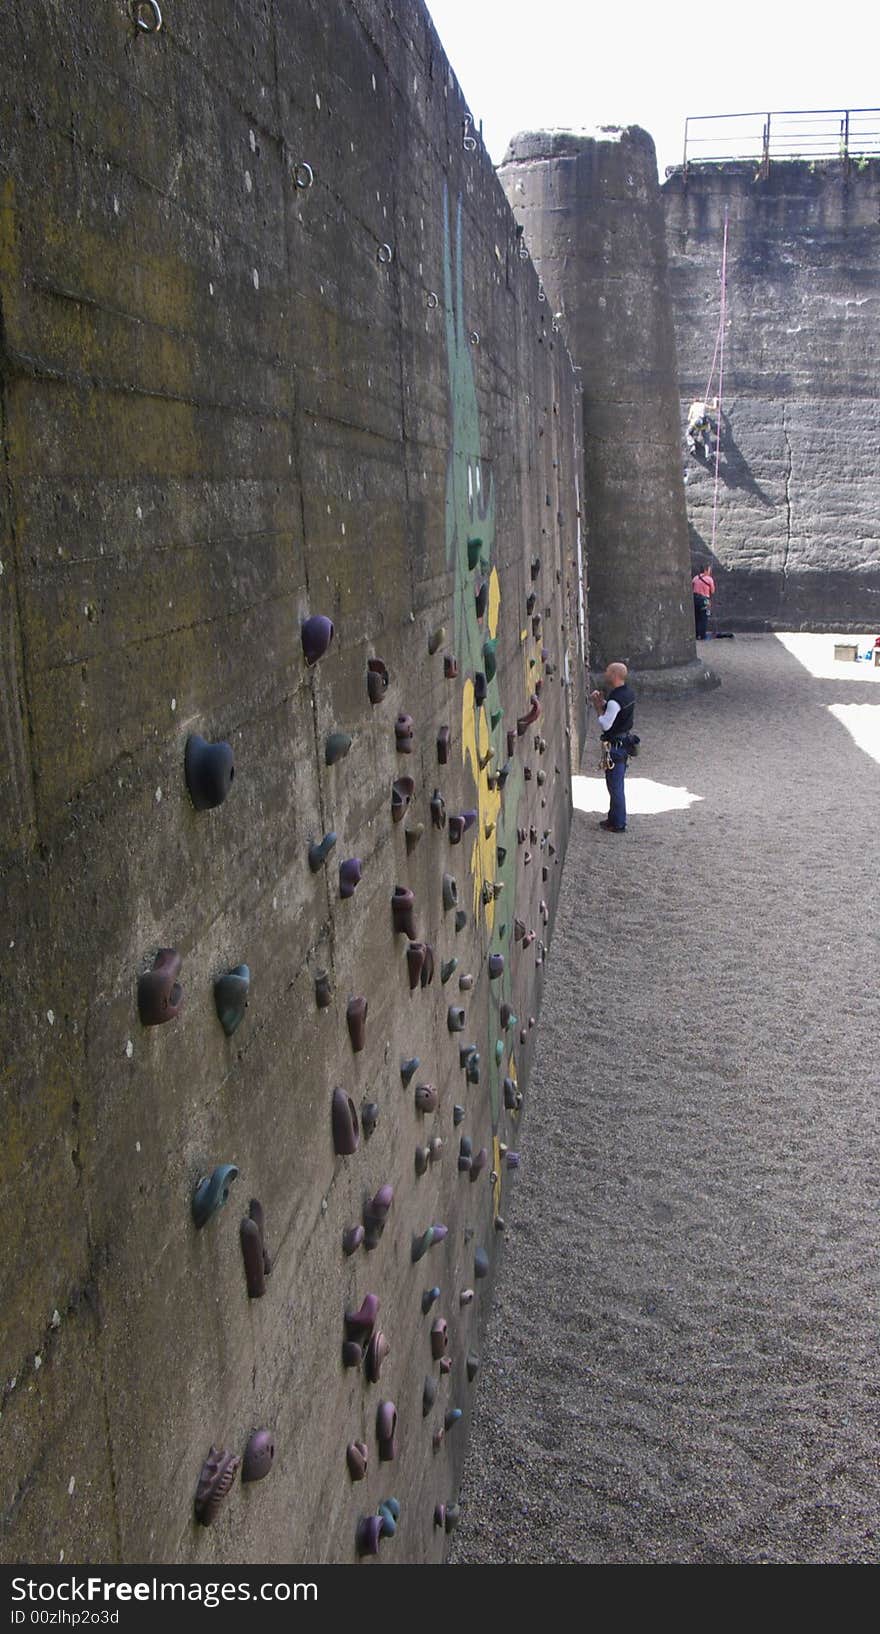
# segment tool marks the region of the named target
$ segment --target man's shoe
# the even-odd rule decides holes
[[[610,832],[621,833],[626,831],[625,827],[618,827],[614,825],[607,819],[600,822],[598,826],[602,829]]]

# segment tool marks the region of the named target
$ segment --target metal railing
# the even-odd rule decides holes
[[[773,160],[840,161],[847,163],[880,155],[880,108],[791,110],[696,116],[689,116],[685,122],[683,163],[686,171],[691,165],[756,160],[766,175]]]

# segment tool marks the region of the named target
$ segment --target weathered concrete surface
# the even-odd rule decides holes
[[[713,559],[718,587],[716,611],[720,621],[738,627],[858,630],[880,622],[880,524],[877,497],[880,480],[880,160],[858,164],[774,163],[765,179],[744,163],[676,170],[662,186],[679,363],[683,426],[691,399],[704,396],[718,334],[724,211],[730,211],[720,479],[715,549],[711,550],[714,469],[685,454],[688,510],[694,559]]]
[[[15,0],[0,13],[2,432],[0,623],[4,688],[0,808],[4,897],[1,1175],[6,1203],[0,1269],[3,1458],[0,1553],[10,1561],[352,1561],[357,1518],[395,1491],[404,1511],[388,1560],[439,1560],[433,1504],[455,1497],[471,1398],[463,1358],[479,1340],[488,1282],[474,1283],[474,1248],[495,1252],[501,1187],[457,1173],[459,1134],[490,1150],[511,1132],[499,1085],[509,1071],[528,1081],[543,966],[569,821],[568,737],[580,750],[585,652],[579,640],[576,483],[581,464],[576,384],[485,152],[463,146],[464,103],[423,8],[412,1],[167,8],[163,32],[139,35],[122,0]],[[253,1425],[272,1428],[279,1453],[268,1481],[234,1491],[213,1528],[193,1525],[195,1482],[212,1441],[240,1453]],[[343,1310],[374,1289],[392,1350],[377,1386],[340,1367]],[[196,813],[182,777],[189,732],[232,742],[237,776],[222,808]],[[184,1011],[172,1025],[146,1030],[138,1022],[135,984],[161,945],[183,953]],[[435,982],[411,995],[389,905],[395,884],[415,889],[417,930],[436,948]],[[263,1201],[275,1267],[264,1299],[247,1301],[237,1229],[251,1195]],[[421,1414],[422,1380],[432,1367],[420,1294],[439,1281],[455,1365],[429,1418]],[[333,1157],[329,1096],[335,1084],[380,1105],[379,1127],[352,1159]],[[211,999],[214,976],[244,959],[253,971],[249,1012],[232,1040],[224,1038]],[[344,1259],[340,1237],[383,1181],[396,1197],[380,1246]],[[189,1204],[197,1177],[226,1160],[241,1169],[226,1211],[196,1233]],[[412,774],[424,835],[411,855],[390,815],[391,781]],[[457,849],[429,823],[428,800],[439,784],[451,813],[473,806],[479,820]],[[466,1085],[446,1008],[461,1001],[482,1057],[480,1085]],[[310,611],[330,614],[337,629],[328,657],[306,670],[298,627]],[[398,1064],[414,1053],[442,1099],[434,1120],[418,1117]],[[401,1453],[389,1469],[377,1462],[375,1408],[384,1397],[398,1403]],[[539,681],[544,714],[516,744],[503,797],[488,782]],[[368,997],[367,1049],[353,1056],[344,1019],[349,994]],[[442,872],[455,873],[469,922],[457,937],[440,901]],[[449,1239],[414,1268],[410,1239],[434,1220],[449,1223]],[[473,708],[473,679],[493,635],[499,643],[486,711]],[[366,661],[384,657],[392,684],[375,709],[366,701]],[[368,1480],[350,1485],[345,1444],[362,1436],[371,1448]],[[355,898],[339,900],[337,862],[357,854],[365,867]],[[339,841],[325,871],[309,873],[307,845],[332,827]],[[434,1132],[446,1141],[443,1160],[417,1180],[413,1153]],[[396,755],[393,720],[401,709],[415,718],[415,753]],[[354,735],[349,757],[327,768],[323,742],[334,727]],[[431,1437],[451,1401],[466,1417],[434,1455]],[[316,1010],[313,978],[331,971],[333,1006]],[[445,722],[453,733],[450,765],[438,767],[435,736]],[[516,914],[537,934],[527,953],[511,940]],[[486,956],[502,947],[507,969],[490,987]],[[473,593],[484,576],[491,590],[482,624]],[[477,536],[486,567],[468,568],[467,540]],[[458,654],[459,679],[444,679],[444,651]],[[442,986],[439,963],[455,955],[460,970]],[[486,907],[481,887],[495,881],[505,892]],[[432,657],[427,638],[441,624],[448,634]],[[521,1019],[504,1034],[502,999]]]
[[[695,683],[704,673],[695,656],[686,512],[682,480],[675,349],[662,210],[653,141],[636,127],[589,136],[567,131],[541,131],[518,135],[511,142],[499,174],[554,312],[559,312],[583,388],[585,481],[583,502],[590,581],[590,627],[594,667],[601,671],[607,662],[622,658],[640,671],[692,664]]]
[[[629,828],[618,838],[595,827],[607,796],[587,757],[576,800],[523,1145],[525,1159],[509,1214],[509,1240],[491,1319],[486,1369],[462,1486],[463,1519],[453,1547],[459,1563],[877,1563],[880,1532],[880,1423],[877,1411],[877,1148],[880,1099],[876,819],[880,790],[880,669],[834,663],[828,637],[822,665],[811,662],[821,638],[743,635],[714,654],[723,685],[709,696],[640,705],[641,756],[628,773]]]

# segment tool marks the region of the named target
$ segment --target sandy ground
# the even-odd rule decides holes
[[[505,1182],[506,1249],[485,1349],[452,1562],[720,1563],[875,1562],[880,1558],[880,884],[880,670],[832,661],[834,637],[760,635],[707,645],[706,658],[722,674],[722,689],[680,702],[646,701],[636,713],[644,750],[628,770],[629,828],[621,837],[597,829],[603,803],[593,765],[584,765],[549,964],[536,1066],[519,1137],[524,1166]]]

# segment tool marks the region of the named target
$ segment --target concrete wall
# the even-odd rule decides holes
[[[554,311],[559,311],[582,382],[585,468],[584,509],[590,573],[591,635],[595,668],[620,658],[636,667],[643,687],[649,673],[688,665],[693,681],[706,675],[695,656],[686,513],[682,480],[674,337],[663,222],[653,142],[643,130],[631,128],[588,135],[566,131],[534,131],[513,138],[499,174]]]
[[[774,163],[765,178],[745,163],[674,171],[663,188],[676,331],[683,426],[690,399],[704,395],[718,333],[724,210],[729,209],[728,316],[725,345],[720,479],[714,560],[718,571],[717,611],[721,622],[748,627],[862,629],[880,625],[880,527],[876,495],[880,478],[880,161],[863,164]],[[714,470],[685,455],[693,558],[711,557]]]
[[[502,1107],[502,1078],[526,1082],[570,807],[568,743],[578,752],[584,711],[576,565],[580,414],[574,376],[486,155],[463,126],[467,111],[424,9],[415,0],[166,6],[162,33],[139,33],[123,0],[10,0],[0,15],[2,86],[0,612],[4,674],[0,817],[4,879],[2,1107],[2,1558],[29,1561],[353,1561],[357,1519],[395,1492],[404,1510],[380,1560],[440,1560],[445,1545],[433,1505],[455,1499],[472,1393],[464,1358],[478,1344],[489,1281],[474,1279],[475,1249],[496,1253],[509,1184],[498,1142],[516,1146],[516,1116]],[[193,1524],[195,1482],[212,1442],[240,1454],[255,1425],[274,1431],[277,1461],[264,1483],[235,1486],[213,1527]],[[223,806],[195,811],[184,783],[184,748],[190,732],[231,742],[237,774]],[[344,1310],[375,1290],[391,1351],[378,1385],[340,1364]],[[175,1022],[147,1029],[138,1021],[136,982],[163,945],[183,954],[184,1008]],[[399,884],[414,888],[417,929],[436,951],[434,983],[411,994],[390,896]],[[238,1231],[251,1196],[263,1202],[275,1266],[262,1299],[247,1298]],[[335,1085],[380,1107],[378,1128],[351,1158],[334,1157],[329,1106]],[[213,1009],[213,978],[244,960],[253,972],[248,1014],[228,1040]],[[382,1182],[396,1193],[380,1245],[344,1257],[341,1236]],[[223,1161],[240,1166],[228,1206],[198,1232],[189,1213],[195,1181]],[[431,1320],[448,1317],[453,1368],[423,1418]],[[439,785],[450,813],[474,807],[478,821],[457,847],[431,824],[428,801]],[[312,670],[303,663],[300,621],[316,612],[335,620],[332,648]],[[383,1398],[399,1409],[399,1458],[379,1464],[374,1420]],[[355,993],[369,999],[366,1049],[352,1053],[345,1007]],[[455,874],[468,923],[457,935],[440,899],[442,874]],[[408,773],[417,787],[407,823],[391,823],[391,781]],[[461,1134],[490,1155],[476,1184],[456,1167]],[[543,715],[507,753],[507,735],[541,683]],[[339,900],[338,862],[359,855],[364,878],[352,899]],[[479,710],[472,680],[497,635],[497,673]],[[351,1484],[345,1445],[361,1436],[369,1446],[368,1479]],[[413,1266],[412,1237],[440,1220],[449,1237]],[[307,867],[308,843],[333,828],[338,846],[318,874]],[[386,697],[370,706],[365,671],[378,655],[391,673]],[[400,710],[414,717],[415,752],[396,754],[393,721]],[[443,1159],[417,1178],[414,1149],[439,1133]],[[353,734],[349,755],[328,768],[323,746],[334,728]],[[481,1051],[479,1085],[458,1069],[462,1036]],[[440,1088],[433,1119],[415,1113],[416,1082]],[[466,1415],[434,1452],[431,1439],[453,1403]],[[316,1008],[315,974],[330,972],[333,1004]],[[466,1033],[449,1034],[447,1008],[466,1006]],[[438,766],[439,726],[451,727],[451,763]],[[423,1064],[405,1089],[399,1062],[415,1054]],[[435,1281],[443,1296],[426,1318],[420,1299]],[[525,950],[513,935],[517,915],[536,936]],[[506,971],[490,983],[488,953],[501,950]],[[474,589],[485,579],[489,605],[478,623]],[[458,656],[459,678],[445,678],[444,653]],[[503,792],[489,780],[510,759]],[[404,828],[425,827],[410,853]],[[502,1028],[502,1001],[520,1018]]]

